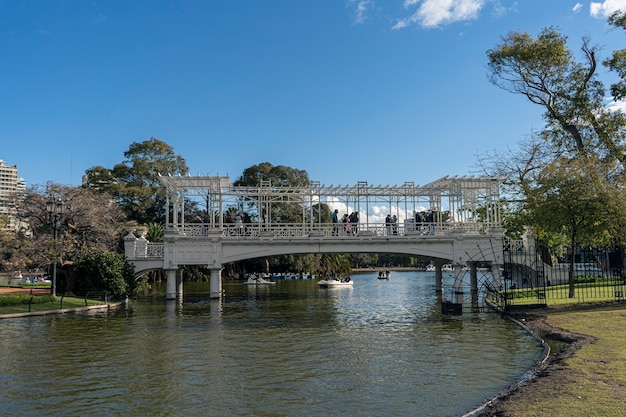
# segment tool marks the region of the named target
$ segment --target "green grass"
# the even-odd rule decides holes
[[[69,297],[63,297],[61,308],[61,297],[56,297],[56,299],[51,299],[51,297],[47,296],[49,301],[40,303],[33,303],[30,307],[30,312],[35,312],[56,310],[62,308],[64,309],[69,308],[85,307],[85,298]],[[4,305],[0,305],[0,315],[5,314],[25,313],[29,312],[29,308],[28,303],[18,302],[20,303],[8,303]],[[88,298],[87,303],[88,306],[101,305],[105,303],[100,300],[89,300]],[[7,297],[16,298],[16,296],[13,295],[9,296],[2,296],[1,298]],[[33,296],[33,302],[38,297],[45,297],[43,296]],[[29,299],[30,295],[25,297]]]
[[[508,297],[508,303],[514,305],[522,305],[544,303],[550,306],[555,306],[594,302],[601,303],[615,301],[626,301],[626,286],[621,283],[614,285],[600,282],[598,283],[579,283],[575,284],[575,298],[569,298],[569,288],[568,284],[551,286],[539,289],[527,289],[529,288],[511,290],[507,291]],[[543,297],[538,297],[539,293]]]
[[[579,310],[545,310],[547,324],[572,332],[595,337],[596,342],[585,345],[565,361],[566,372],[552,386],[539,391],[531,389],[532,395],[522,397],[512,402],[507,406],[506,415],[510,417],[534,416],[539,417],[568,417],[582,415],[588,416],[621,417],[625,412],[624,399],[626,395],[626,338],[626,304],[614,304],[609,307]]]

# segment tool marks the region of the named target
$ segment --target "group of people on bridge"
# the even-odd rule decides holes
[[[427,210],[429,211],[415,212],[415,216],[413,221],[414,227],[408,228],[424,234],[434,234],[434,216],[431,210]],[[385,228],[387,236],[394,236],[398,235],[398,219],[396,215],[388,214],[385,219]],[[410,218],[408,221],[411,222]]]
[[[357,211],[353,211],[349,216],[346,212],[342,217],[340,221],[339,217],[339,213],[338,209],[335,209],[332,215],[333,230],[332,235],[335,236],[344,235],[351,236],[349,235],[355,236],[358,232],[359,214]]]

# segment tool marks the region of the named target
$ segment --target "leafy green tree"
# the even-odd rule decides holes
[[[621,49],[613,52],[611,58],[605,60],[603,63],[609,69],[617,73],[621,80],[611,85],[611,92],[615,100],[623,100],[626,96],[626,49]],[[626,12],[622,11],[617,11],[609,17],[608,22],[615,27],[626,30]]]
[[[232,184],[235,186],[259,186],[264,182],[269,182],[272,186],[283,187],[301,187],[308,186],[310,182],[308,174],[306,171],[284,166],[275,166],[268,162],[265,162],[245,169],[242,175]],[[270,213],[263,212],[262,216],[265,221],[271,220],[272,223],[301,223],[303,219],[303,208],[302,203],[294,202],[276,202],[271,204],[271,209]]]
[[[582,245],[592,247],[608,246],[614,242],[611,235],[612,220],[611,207],[618,202],[613,198],[614,190],[606,180],[603,170],[597,160],[592,158],[573,159],[559,158],[543,170],[538,180],[537,188],[527,198],[527,209],[539,238],[563,235],[567,237],[569,246],[574,249]],[[569,277],[569,297],[575,297],[574,281],[575,250],[571,250]]]
[[[271,270],[282,272],[308,272],[316,274],[343,273],[348,272],[351,268],[350,261],[342,254],[307,254],[305,255],[287,255],[271,257],[266,260]],[[259,186],[264,182],[269,182],[272,186],[285,187],[303,187],[311,185],[307,171],[284,166],[275,166],[268,162],[264,162],[245,169],[242,175],[234,182],[233,186]],[[306,221],[310,221],[312,216],[314,222],[330,223],[332,214],[328,205],[321,203],[315,204],[311,207],[303,207],[304,202],[274,202],[271,207],[271,221],[285,223],[302,223],[304,213]]]
[[[300,186],[305,186],[309,185],[309,178],[308,174],[305,170],[301,170],[281,165],[275,166],[268,162],[265,162],[246,168],[240,178],[234,182],[234,186],[255,186],[260,185],[262,181],[271,181],[272,185],[277,186],[289,187]]]
[[[87,188],[99,191],[105,191],[111,193],[115,191],[118,181],[113,175],[112,171],[102,166],[94,166],[86,171],[87,176],[87,180],[83,186]]]
[[[350,272],[352,268],[352,265],[349,259],[345,255],[341,254],[326,254],[320,259],[319,270],[319,274],[326,276],[332,276],[335,274],[346,274]]]
[[[75,262],[75,290],[82,292],[95,292],[106,291],[118,298],[122,298],[133,294],[138,286],[134,277],[134,267],[127,262],[122,254],[117,254],[95,250],[82,253]]]
[[[624,185],[626,119],[622,112],[606,106],[604,85],[598,78],[598,47],[590,45],[590,40],[583,37],[581,49],[582,58],[579,62],[567,45],[567,38],[551,27],[542,30],[536,38],[526,33],[510,32],[495,48],[488,51],[490,78],[493,84],[510,92],[521,95],[544,109],[545,128],[522,145],[520,151],[489,157],[485,165],[490,166],[491,174],[506,177],[511,211],[510,219],[516,228],[524,223],[531,226],[536,234],[560,250],[559,246],[582,247],[626,242],[623,226],[626,222],[623,206]],[[612,59],[603,63],[618,73],[623,80],[610,88],[616,98],[624,97],[625,52],[616,50]],[[620,12],[608,20],[615,26],[624,28],[625,17]],[[573,296],[573,262],[571,262],[570,279],[570,296]]]
[[[523,95],[531,102],[544,108],[546,127],[542,133],[560,153],[564,152],[577,155],[591,152],[618,160],[623,169],[626,161],[626,149],[624,145],[624,135],[626,131],[626,120],[621,112],[616,112],[606,108],[604,103],[605,91],[603,83],[597,77],[597,57],[598,47],[590,46],[589,39],[583,38],[582,45],[583,60],[579,63],[574,57],[572,52],[567,46],[567,38],[551,27],[543,29],[536,39],[526,33],[510,32],[497,47],[488,51],[490,78],[493,84],[510,92]]]
[[[87,178],[86,187],[94,188],[111,194],[121,206],[129,220],[133,220],[141,224],[152,222],[164,222],[165,216],[165,190],[159,180],[159,175],[184,175],[188,173],[188,168],[184,159],[180,156],[175,154],[173,148],[166,143],[153,137],[141,143],[133,142],[124,154],[125,161],[116,165],[110,170],[100,166],[93,167],[87,170]]]

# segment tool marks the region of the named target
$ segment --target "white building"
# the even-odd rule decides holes
[[[6,165],[4,161],[0,159],[0,216],[9,222],[0,221],[0,229],[6,231],[17,232],[20,227],[20,223],[15,216],[16,212],[16,199],[21,198],[24,194],[26,186],[25,180],[18,177],[18,170],[17,166]]]

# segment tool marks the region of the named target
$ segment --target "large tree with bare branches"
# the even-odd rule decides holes
[[[579,59],[568,46],[566,37],[551,27],[542,30],[536,38],[526,33],[509,32],[494,49],[487,51],[490,81],[496,86],[524,97],[544,110],[545,127],[523,143],[521,148],[506,155],[492,155],[481,162],[493,174],[508,177],[516,210],[515,217],[527,222],[538,235],[571,247],[626,243],[626,233],[619,225],[626,223],[626,215],[623,210],[626,160],[626,116],[607,103],[605,85],[599,80],[598,49],[587,37],[582,39]],[[604,64],[624,78],[626,65],[625,52],[618,53]],[[625,19],[618,13],[608,22],[624,27]],[[619,83],[611,87],[615,99],[624,98]],[[571,262],[570,281],[570,296],[574,296],[573,291],[573,262]]]
[[[624,169],[626,158],[625,138],[626,132],[626,119],[621,112],[612,110],[606,106],[604,85],[598,78],[598,47],[591,46],[589,39],[583,38],[581,47],[582,59],[578,61],[567,45],[567,38],[551,27],[545,29],[535,38],[526,33],[512,32],[503,37],[501,43],[487,52],[489,61],[490,79],[495,85],[513,93],[523,95],[531,102],[543,107],[546,126],[542,133],[545,138],[550,140],[553,147],[561,153],[578,156],[592,153],[603,158],[615,159]]]

